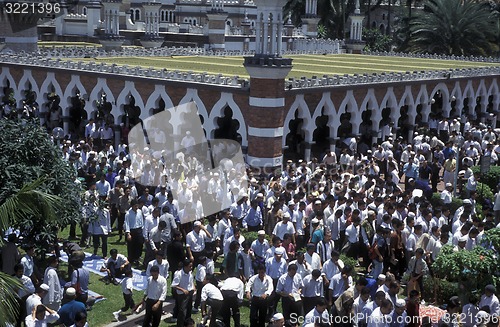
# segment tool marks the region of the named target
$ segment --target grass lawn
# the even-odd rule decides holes
[[[450,69],[495,66],[499,66],[500,64],[475,62],[431,59],[424,59],[344,54],[339,55],[303,55],[289,56],[294,59],[293,68],[288,77],[299,78],[303,76],[307,77],[329,75],[360,74],[367,74],[389,72],[397,72],[433,70],[446,70]],[[101,62],[121,65],[151,67],[158,69],[163,69],[185,71],[191,71],[197,73],[220,74],[227,76],[249,77],[243,65],[243,57],[215,57],[193,56],[176,56],[172,57],[103,57],[95,59],[75,59],[77,60]]]
[[[116,286],[112,284],[106,285],[101,276],[91,273],[89,289],[105,297],[107,299],[94,305],[92,310],[88,312],[88,319],[89,325],[95,327],[106,326],[114,321],[113,312],[117,311],[123,306],[124,302],[121,289],[121,286]],[[108,251],[113,248],[117,249],[119,253],[127,255],[126,246],[124,240],[118,242],[118,234],[114,231],[108,239]],[[248,302],[245,298],[243,306],[240,308],[241,320],[241,324],[250,325],[249,315],[250,315]],[[135,291],[133,297],[136,303],[140,302],[143,296],[143,292]],[[63,278],[66,278],[67,267],[66,263],[62,263],[59,269]],[[197,324],[202,321],[201,313],[191,315]],[[60,233],[59,237],[66,239],[69,234],[69,228]],[[223,259],[220,256],[216,264],[216,273],[218,272]],[[172,324],[162,321],[160,326],[167,326],[172,327],[177,325]],[[173,301],[171,295],[171,290],[169,286],[167,301]],[[92,253],[93,248],[88,248],[84,251]],[[130,319],[134,319],[134,315],[131,315]],[[167,284],[170,285],[170,277]],[[77,232],[80,230],[77,227]],[[79,238],[80,233],[77,233]],[[99,250],[98,254],[102,253]]]

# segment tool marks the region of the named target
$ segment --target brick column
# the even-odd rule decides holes
[[[247,162],[253,167],[266,167],[270,168],[282,166],[283,156],[282,140],[283,136],[283,126],[285,115],[285,79],[292,67],[292,59],[287,59],[278,57],[257,55],[257,56],[245,58],[245,66],[250,76],[250,95],[249,100],[250,110],[250,114],[247,121],[248,127],[248,145]]]

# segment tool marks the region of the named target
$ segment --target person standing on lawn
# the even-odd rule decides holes
[[[192,306],[194,290],[195,290],[194,282],[194,278],[192,272],[193,263],[189,259],[185,259],[183,263],[183,267],[175,272],[172,284],[172,288],[176,291],[176,305],[178,313],[177,314],[177,327],[183,327],[184,321],[191,317]]]
[[[130,203],[131,207],[127,212],[125,216],[125,232],[127,244],[127,248],[128,256],[129,261],[135,264],[138,264],[143,248],[143,244],[144,242],[142,230],[143,229],[144,219],[142,212],[139,208],[137,200],[133,199]]]
[[[167,281],[164,277],[159,274],[159,266],[153,266],[150,270],[151,275],[148,279],[147,287],[145,293],[144,300],[146,304],[146,311],[142,327],[158,327],[160,323],[161,319],[163,302],[167,295]]]

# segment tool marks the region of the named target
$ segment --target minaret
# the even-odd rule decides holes
[[[361,53],[366,43],[362,39],[362,31],[363,25],[364,15],[361,15],[360,10],[360,5],[359,0],[356,0],[356,4],[354,13],[349,16],[351,22],[350,31],[350,38],[346,42],[346,46],[350,53]]]
[[[225,51],[225,42],[226,22],[228,14],[224,9],[224,0],[211,0],[211,7],[207,11],[208,26],[209,46],[210,50],[217,51]]]
[[[161,47],[165,39],[159,35],[160,17],[160,9],[162,5],[160,2],[153,1],[143,3],[142,6],[144,9],[145,31],[145,35],[141,39],[141,44],[146,48],[157,48]]]
[[[317,15],[317,0],[306,0],[306,9],[305,14],[302,18],[303,28],[303,33],[309,38],[317,38],[318,34],[318,24],[320,19]]]
[[[282,37],[283,23],[282,9],[287,0],[253,0],[257,7],[256,36],[256,54],[252,57],[246,57],[244,65],[250,76],[250,86],[248,132],[248,148],[247,161],[251,166],[272,168],[281,167],[283,163],[283,150],[282,146],[283,132],[283,124],[285,117],[285,79],[292,68],[292,59],[282,58]]]
[[[99,26],[99,22],[101,17],[101,9],[102,7],[100,1],[96,0],[91,0],[87,5],[87,36],[92,37],[95,33],[95,29]]]
[[[119,22],[120,12],[121,0],[103,0],[102,3],[104,8],[104,12],[105,34],[100,38],[100,42],[103,46],[105,50],[119,50],[124,42],[124,37],[120,36],[119,31],[120,24]]]

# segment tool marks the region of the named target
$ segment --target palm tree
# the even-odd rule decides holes
[[[0,205],[0,231],[5,231],[15,221],[27,216],[43,215],[48,220],[56,219],[55,211],[62,206],[61,199],[57,196],[53,195],[37,190],[47,179],[42,177],[31,183],[24,186],[18,192],[6,199],[6,201]],[[0,326],[5,326],[16,321],[19,311],[19,306],[16,289],[23,286],[18,279],[1,272],[0,273],[0,303]],[[3,239],[0,237],[0,245],[3,245]]]
[[[491,9],[489,4],[484,2],[477,2],[473,0],[428,0],[425,4],[425,8],[422,12],[416,13],[409,23],[410,29],[410,37],[407,50],[415,52],[426,53],[435,53],[449,55],[488,55],[493,53],[496,48],[495,42],[497,29],[495,14]]]

